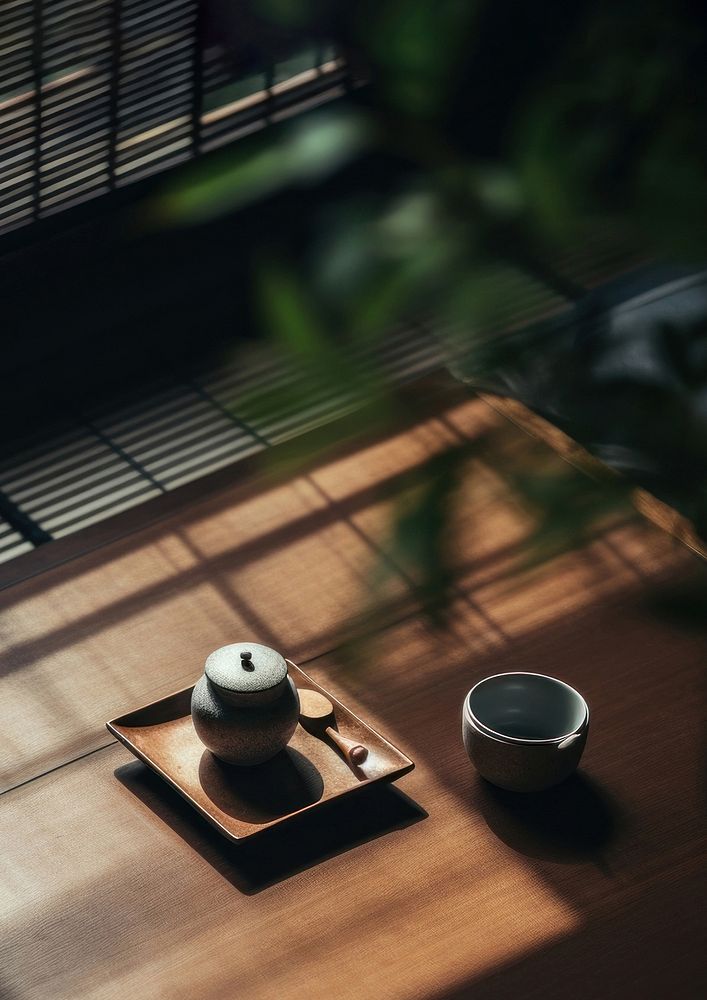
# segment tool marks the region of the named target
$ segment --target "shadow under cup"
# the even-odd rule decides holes
[[[583,697],[574,689],[560,680],[540,674],[518,672],[497,675],[484,679],[472,688],[464,702],[462,717],[462,733],[467,753],[481,775],[500,787],[515,791],[538,791],[559,783],[576,769],[586,742],[589,720],[589,709]]]

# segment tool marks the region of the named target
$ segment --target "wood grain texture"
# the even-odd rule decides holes
[[[110,747],[6,795],[0,823],[10,881],[3,893],[3,968],[9,997],[119,997],[127,992],[146,997],[296,997],[306,981],[310,997],[399,997],[473,994],[488,981],[503,995],[504,973],[518,989],[518,963],[534,983],[533,959],[540,963],[543,997],[566,997],[566,982],[551,978],[553,948],[566,954],[575,997],[630,997],[633,980],[652,984],[655,996],[670,996],[673,982],[691,988],[679,995],[697,997],[703,967],[695,886],[703,877],[704,840],[700,748],[704,644],[651,621],[637,594],[624,594],[622,601],[557,619],[484,655],[473,655],[457,638],[440,636],[416,618],[384,631],[375,647],[375,669],[353,673],[334,656],[319,659],[315,668],[363,715],[409,748],[419,766],[400,786],[429,815],[425,818],[393,790],[329,815],[326,823],[285,829],[249,854],[227,844],[119,747]],[[594,710],[594,728],[580,778],[538,800],[498,794],[477,779],[464,755],[458,731],[459,706],[465,691],[480,675],[520,665],[551,670],[582,687]],[[624,963],[595,949],[606,946],[608,927],[620,932],[627,949]],[[597,984],[593,970],[603,962],[623,978]],[[682,929],[677,952],[674,932],[662,939],[656,928],[674,918]],[[652,932],[650,952],[638,948],[632,935]],[[677,908],[684,888],[687,913]]]
[[[0,782],[5,789],[105,743],[104,721],[195,682],[211,649],[245,636],[255,636],[298,661],[331,648],[364,600],[377,547],[349,521],[353,513],[394,489],[399,478],[446,444],[437,421],[431,421],[358,455],[356,484],[341,503],[331,504],[308,475],[252,495],[222,493],[130,536],[116,541],[1,592],[3,655],[0,667],[0,726],[5,734],[0,756]],[[401,576],[392,576],[382,595],[381,622],[393,620],[414,607],[409,586]]]
[[[310,675],[417,761],[396,788],[371,788],[328,808],[325,823],[316,810],[239,846],[228,843],[121,746],[112,744],[3,795],[0,824],[5,866],[0,898],[0,994],[12,1000],[152,998],[330,998],[563,998],[702,997],[707,986],[702,944],[705,879],[704,770],[705,634],[686,631],[656,613],[655,589],[679,578],[692,556],[649,525],[628,524],[521,580],[505,573],[524,518],[513,502],[480,490],[459,543],[459,587],[445,629],[435,629],[418,614],[404,578],[394,578],[388,615],[366,645],[325,651],[360,596],[371,551],[385,548],[389,479],[441,444],[451,427],[468,434],[485,415],[471,408],[361,453],[357,467],[344,458],[318,474],[231,508],[220,499],[4,592],[6,665],[0,688],[2,724],[8,728],[7,777],[32,776],[96,745],[105,719],[195,679],[205,653],[241,628],[264,629],[287,654],[300,644]],[[552,792],[520,799],[481,783],[465,756],[459,732],[463,694],[482,676],[515,668],[549,672],[580,688],[592,707],[592,731],[579,776]]]
[[[6,789],[106,743],[105,721],[195,682],[211,649],[252,635],[300,662],[336,646],[345,631],[383,626],[419,608],[410,579],[395,565],[374,609],[367,606],[372,566],[386,551],[391,510],[409,484],[408,474],[463,434],[473,434],[502,419],[477,400],[327,464],[290,482],[250,493],[234,486],[142,529],[0,592],[3,653],[0,665],[0,788]],[[461,587],[475,586],[511,567],[528,520],[490,468],[477,465],[457,531],[457,570]]]

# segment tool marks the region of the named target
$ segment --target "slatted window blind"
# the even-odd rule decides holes
[[[235,70],[218,45],[204,41],[202,4],[197,0],[0,0],[0,234],[180,163],[308,105],[341,94],[345,80],[344,64],[328,46],[304,42],[277,61],[266,58],[258,72]]]
[[[124,397],[109,398],[90,409],[65,415],[60,425],[38,431],[33,438],[15,440],[12,452],[0,457],[0,564],[50,540],[70,534],[328,422],[359,407],[363,401],[345,388],[318,384],[291,359],[286,360],[265,343],[235,346],[232,361],[212,367],[195,366],[189,371],[166,373],[159,384],[133,386]],[[399,328],[348,355],[362,373],[371,372],[394,384],[403,384],[436,371],[459,358],[460,343],[432,316]],[[499,277],[494,271],[480,280],[499,282],[508,305],[502,320],[509,334],[568,305],[546,286],[524,275]],[[568,254],[556,261],[561,273],[589,286],[596,283],[600,274],[614,275],[635,263],[635,257],[623,246],[620,233],[613,243],[596,245],[591,256]]]
[[[42,544],[70,534],[328,422],[361,406],[363,400],[349,392],[308,385],[307,376],[292,360],[285,360],[263,344],[240,350],[232,363],[164,376],[159,383],[133,387],[124,398],[112,398],[91,409],[66,415],[50,432],[44,429],[24,441],[17,441],[12,454],[0,458],[0,563]],[[399,385],[438,369],[445,359],[439,341],[430,329],[421,325],[393,330],[381,343],[351,355],[362,371],[371,368]],[[294,399],[305,397],[306,405],[296,405]]]

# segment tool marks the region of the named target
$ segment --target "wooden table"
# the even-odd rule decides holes
[[[705,995],[704,695],[705,637],[662,618],[655,610],[655,590],[683,578],[694,558],[667,536],[643,522],[624,524],[544,569],[521,577],[511,571],[528,519],[490,465],[478,463],[466,486],[457,547],[456,594],[448,626],[438,631],[421,614],[407,576],[393,573],[379,612],[358,628],[373,633],[357,661],[339,640],[366,590],[371,558],[386,547],[386,516],[405,473],[448,443],[503,418],[476,400],[280,485],[232,486],[176,510],[150,526],[98,546],[22,580],[23,562],[2,592],[2,669],[0,680],[3,875],[0,992],[3,998],[330,998],[525,997],[536,998],[687,998]],[[107,734],[104,721],[193,682],[211,648],[248,635],[282,649],[411,755],[417,768],[395,787],[376,788],[244,845],[229,845]],[[472,682],[489,673],[519,668],[548,671],[581,688],[593,708],[593,728],[580,776],[545,796],[517,800],[480,782],[465,756],[459,735],[459,704]]]

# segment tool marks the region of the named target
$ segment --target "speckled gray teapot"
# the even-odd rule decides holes
[[[194,726],[200,739],[213,754],[226,763],[244,766],[262,763],[271,758],[286,746],[296,727],[299,714],[299,700],[296,687],[289,676],[285,659],[275,650],[257,643],[243,642],[224,646],[212,652],[206,660],[204,673],[195,686],[192,694],[191,711]]]

